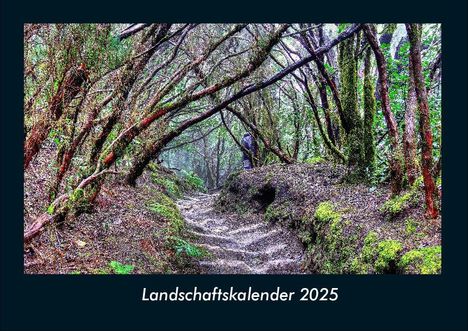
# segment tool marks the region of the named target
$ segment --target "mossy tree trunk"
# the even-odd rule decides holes
[[[87,71],[84,64],[80,64],[79,66],[73,67],[66,73],[64,79],[59,85],[55,94],[50,101],[48,112],[32,127],[24,145],[24,169],[28,168],[29,165],[34,156],[39,152],[42,144],[46,139],[53,124],[61,118],[64,110],[72,101],[78,93],[82,90],[82,86],[87,79]]]
[[[421,139],[422,157],[422,171],[424,183],[427,216],[433,218],[438,217],[438,209],[435,204],[437,197],[437,193],[431,171],[433,162],[432,149],[432,134],[431,130],[428,104],[426,87],[422,69],[421,50],[421,44],[422,24],[405,24],[410,42],[410,53],[413,69],[412,73],[414,78],[415,90],[419,108],[419,127]]]
[[[363,178],[365,174],[365,156],[363,140],[363,121],[358,111],[357,77],[357,60],[355,56],[356,46],[356,38],[353,36],[339,44],[340,89],[340,95],[343,114],[346,123],[349,123],[349,130],[346,139],[346,154],[350,171],[350,178],[358,180]]]
[[[374,126],[376,107],[374,84],[371,77],[371,49],[368,48],[365,55],[364,70],[364,84],[363,88],[364,98],[363,96],[364,104],[364,131],[363,140],[364,138],[365,165],[369,175],[373,174],[375,163],[375,149],[374,130]]]

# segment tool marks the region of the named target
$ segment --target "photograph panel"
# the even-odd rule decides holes
[[[442,270],[441,162],[442,110],[442,25],[438,23],[336,23],[258,24],[132,23],[28,24],[24,28],[24,274],[440,274]]]

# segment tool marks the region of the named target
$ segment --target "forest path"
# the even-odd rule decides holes
[[[213,205],[217,194],[199,194],[188,196],[177,202],[179,208],[186,222],[189,233],[195,236],[195,242],[206,249],[210,254],[198,261],[202,273],[211,274],[294,274],[301,273],[301,262],[303,254],[303,248],[296,235],[284,227],[266,222],[260,217],[242,217],[237,214],[214,211]]]

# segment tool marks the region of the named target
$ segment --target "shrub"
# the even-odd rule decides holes
[[[181,171],[183,178],[190,187],[198,191],[206,192],[207,190],[205,186],[205,184],[202,178],[198,177],[194,172],[187,172],[183,170]]]

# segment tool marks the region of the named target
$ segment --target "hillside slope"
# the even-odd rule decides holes
[[[344,167],[330,165],[326,163],[317,164],[272,165],[238,173],[231,175],[217,201],[217,208],[221,211],[235,211],[240,214],[253,213],[260,215],[268,222],[277,222],[293,229],[302,242],[306,251],[303,268],[309,272],[316,273],[401,273],[432,274],[441,272],[441,219],[429,220],[424,218],[423,199],[419,181],[409,190],[391,200],[389,187],[371,187],[364,185],[347,184],[345,180],[346,171]]]

